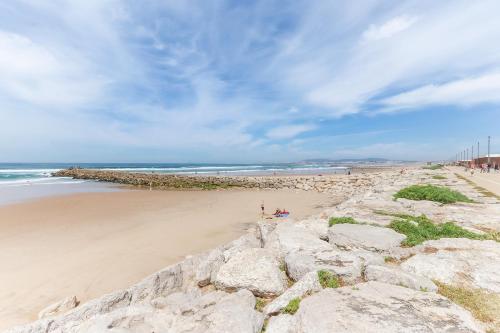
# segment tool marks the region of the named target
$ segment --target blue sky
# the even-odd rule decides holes
[[[379,157],[398,159],[445,159],[480,141],[485,148],[487,135],[493,135],[492,144],[500,150],[500,26],[498,1],[194,1],[120,1],[116,0],[48,1],[0,1],[0,161],[117,162],[262,162],[291,161],[312,158],[346,158]]]

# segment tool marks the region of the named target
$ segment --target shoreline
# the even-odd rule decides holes
[[[187,255],[199,253],[229,242],[244,234],[250,225],[254,225],[259,219],[260,204],[264,199],[268,213],[277,207],[290,209],[293,218],[303,218],[320,210],[331,201],[327,195],[313,192],[282,190],[232,189],[222,191],[150,191],[122,186],[122,191],[58,195],[0,207],[0,259],[6,274],[0,274],[0,331],[9,327],[35,320],[39,311],[48,305],[65,297],[74,295],[84,302],[115,290],[128,287],[148,275],[182,259]]]

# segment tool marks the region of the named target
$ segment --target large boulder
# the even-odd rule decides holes
[[[365,278],[369,281],[377,281],[401,286],[417,290],[433,292],[437,292],[437,286],[428,278],[406,272],[397,267],[382,266],[376,265],[368,265],[365,270]]]
[[[320,239],[318,235],[306,228],[297,226],[288,221],[281,224],[278,224],[273,232],[268,237],[264,247],[278,254],[282,258],[291,253],[296,252],[301,252],[314,253],[320,251],[327,251],[332,249],[332,246],[327,242]]]
[[[463,285],[474,288],[481,288],[491,292],[500,293],[500,244],[493,241],[485,241],[465,239],[438,239],[440,240],[427,241],[417,248],[420,252],[407,260],[401,264],[403,270],[448,284]]]
[[[260,332],[263,324],[263,315],[255,310],[255,298],[248,290],[242,290],[232,294],[228,294],[224,292],[215,292],[196,298],[175,295],[175,307],[168,306],[160,309],[146,305],[135,305],[125,308],[121,308],[106,314],[94,317],[76,326],[68,325],[64,327],[63,332],[72,333],[103,333],[107,332],[134,333],[169,332],[212,333],[230,333],[235,332],[256,333]],[[171,306],[173,300],[169,300]],[[178,309],[184,309],[181,313]]]
[[[216,275],[214,282],[215,286],[219,289],[227,291],[233,291],[241,289],[247,289],[253,292],[255,296],[266,297],[271,297],[279,295],[285,291],[287,284],[286,276],[279,268],[280,264],[279,260],[275,257],[274,253],[268,250],[260,248],[250,248],[237,253],[232,256],[229,261],[221,266]]]
[[[380,252],[389,251],[391,248],[398,247],[402,241],[407,237],[388,228],[357,224],[338,224],[331,227],[329,231],[329,242],[333,245],[341,249],[347,250],[358,249],[363,249],[371,251]]]
[[[78,306],[79,302],[76,297],[77,296],[73,296],[71,297],[67,297],[60,301],[50,305],[39,312],[38,317],[39,319],[43,318],[50,317],[61,314],[70,310]]]
[[[321,285],[319,281],[317,272],[313,271],[308,273],[301,279],[291,287],[285,291],[285,292],[275,299],[264,308],[263,312],[266,316],[279,313],[282,309],[286,307],[291,300],[295,298],[302,298],[304,295],[316,292],[322,289]]]
[[[332,250],[321,252],[317,252],[312,254],[304,252],[297,252],[291,253],[285,257],[286,270],[289,277],[295,281],[299,280],[309,272],[321,270],[327,270],[341,277],[343,280],[353,282],[361,278],[361,274],[364,266],[363,261],[360,257],[352,253],[348,252],[330,249]]]
[[[268,333],[296,333],[296,319],[294,316],[287,314],[283,314],[278,316],[274,316],[269,319],[265,332]]]
[[[302,300],[299,309],[295,315],[297,323],[295,333],[328,333],[332,332],[347,333],[383,332],[387,333],[456,332],[484,332],[480,324],[474,319],[470,313],[444,297],[434,293],[423,292],[373,281],[356,285],[356,289],[350,286],[336,289],[326,289]]]

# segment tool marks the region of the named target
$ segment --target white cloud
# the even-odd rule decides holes
[[[21,35],[0,30],[0,93],[6,97],[40,106],[45,105],[60,107],[73,107],[97,97],[102,89],[106,81],[103,77],[89,75],[87,68],[73,59],[62,56],[58,57],[46,48]]]
[[[390,110],[397,110],[401,108],[415,108],[433,104],[450,105],[459,105],[466,106],[479,103],[500,103],[500,73],[496,72],[483,75],[478,77],[461,79],[438,85],[427,85],[383,100],[382,104],[388,106]]]
[[[415,17],[411,17],[402,15],[404,16],[399,16],[392,19],[379,26],[371,25],[370,28],[363,33],[363,38],[368,41],[377,40],[388,38],[411,27],[418,19]]]
[[[295,137],[298,135],[315,129],[315,126],[311,125],[288,125],[286,126],[279,126],[272,129],[268,131],[266,135],[268,138],[277,140],[288,139]]]
[[[366,110],[367,103],[395,88],[430,84],[460,77],[471,77],[482,71],[500,67],[500,44],[494,42],[500,33],[500,22],[496,14],[500,9],[499,1],[484,1],[480,2],[458,1],[451,4],[446,2],[418,3],[405,2],[386,11],[377,11],[373,8],[359,10],[355,2],[340,11],[332,9],[318,12],[317,5],[305,11],[305,18],[296,33],[283,44],[283,50],[272,64],[281,63],[279,76],[283,77],[282,85],[287,89],[296,93],[306,105],[321,108],[323,115],[337,117]],[[358,14],[348,22],[340,15],[346,12]],[[372,23],[387,21],[378,27]],[[330,28],[320,30],[318,26]]]

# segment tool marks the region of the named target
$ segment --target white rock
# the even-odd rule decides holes
[[[271,251],[259,248],[245,249],[231,257],[228,262],[221,266],[216,276],[214,283],[217,288],[222,290],[231,291],[242,289],[247,289],[253,292],[256,296],[267,297],[275,296],[279,295],[285,291],[287,283],[285,274],[279,268],[280,263]]]
[[[220,248],[217,248],[211,251],[210,251],[206,258],[200,262],[198,266],[196,267],[195,276],[196,283],[201,287],[208,285],[211,281],[215,279],[215,275],[220,267],[224,262],[224,254]]]
[[[212,313],[206,317],[206,321],[209,323],[207,333],[231,333],[235,332],[248,333],[259,333],[263,327],[264,318],[262,314],[254,310],[255,304],[255,297],[247,290],[241,290],[226,297],[216,304]]]
[[[412,274],[395,267],[372,265],[368,265],[365,270],[365,278],[369,281],[377,281],[401,286],[417,290],[433,292],[437,292],[437,286],[429,279],[425,277]]]
[[[314,234],[320,239],[326,241],[328,241],[328,222],[326,219],[310,218],[312,219],[308,219],[300,221],[296,223],[296,226],[301,227],[307,229],[310,233]]]
[[[353,282],[360,278],[363,267],[363,262],[361,258],[349,252],[334,250],[326,251],[310,254],[302,252],[291,253],[285,257],[286,268],[288,276],[295,281],[299,280],[309,272],[313,271],[324,270],[330,271],[341,277],[344,280]]]
[[[294,316],[287,314],[281,314],[283,315],[275,316],[270,318],[265,331],[267,333],[296,333],[296,320]]]
[[[398,247],[402,241],[406,238],[406,236],[398,233],[391,229],[387,228],[356,224],[338,224],[331,227],[329,231],[329,242],[334,245],[342,249],[363,249],[371,251],[387,251],[394,247]]]
[[[302,298],[305,294],[316,292],[322,289],[318,279],[318,274],[314,271],[308,273],[301,279],[291,287],[285,291],[285,292],[275,299],[264,308],[263,312],[266,316],[279,313],[283,308],[287,306],[290,301],[295,298]]]
[[[444,297],[434,293],[423,292],[373,281],[359,284],[354,287],[349,286],[335,289],[325,289],[313,295],[302,300],[299,309],[295,315],[297,322],[297,332],[306,333],[352,333],[381,332],[388,333],[457,332],[484,332],[481,325],[474,319],[470,313]]]
[[[401,268],[406,271],[448,284],[463,285],[473,288],[481,288],[491,292],[500,292],[500,248],[500,244],[493,241],[484,241],[465,239],[442,239],[438,240],[425,242],[417,248],[423,252],[417,254],[401,264]]]
[[[39,319],[43,318],[50,317],[61,314],[70,310],[78,306],[79,303],[75,295],[70,297],[64,298],[64,299],[60,301],[50,305],[39,312],[38,317]]]
[[[277,225],[275,230],[270,234],[266,243],[265,244],[265,248],[269,249],[278,254],[282,258],[283,258],[290,253],[297,252],[301,252],[314,253],[320,251],[327,251],[332,249],[332,246],[319,238],[317,234],[315,234],[303,227],[299,227],[289,222],[285,222]]]

